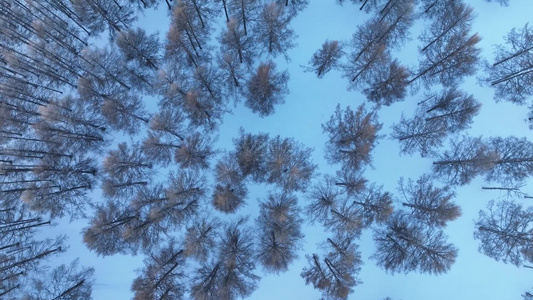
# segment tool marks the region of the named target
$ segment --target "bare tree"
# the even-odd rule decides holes
[[[253,30],[257,41],[263,48],[261,52],[266,52],[275,57],[280,54],[283,54],[288,61],[287,51],[295,45],[294,43],[295,33],[289,26],[291,20],[291,16],[285,13],[285,7],[275,2],[271,2],[263,5],[262,10],[258,17],[258,21],[255,25]]]
[[[356,277],[359,272],[362,264],[360,254],[357,250],[357,245],[353,244],[353,238],[345,235],[337,235],[333,238],[328,238],[323,247],[327,253],[322,261],[319,255],[306,256],[310,266],[304,268],[300,275],[306,282],[306,284],[312,284],[314,287],[322,292],[323,299],[346,299],[352,291],[353,287],[361,283]]]
[[[476,34],[470,35],[471,24],[474,18],[473,9],[460,1],[455,1],[447,5],[443,6],[443,10],[440,11],[428,29],[422,33],[419,38],[425,45],[420,50],[424,57],[419,64],[419,69],[415,75],[410,79],[409,84],[421,78],[426,86],[439,83],[445,86],[452,86],[458,83],[460,79],[465,76],[474,74],[479,60],[480,49],[475,47],[481,38]]]
[[[451,150],[446,151],[439,156],[438,160],[433,162],[433,171],[435,175],[444,179],[451,185],[463,185],[468,183],[478,175],[484,175],[492,169],[499,158],[499,154],[488,146],[481,138],[464,137],[460,140],[451,142]]]
[[[80,20],[82,24],[94,34],[100,33],[107,29],[109,32],[111,38],[114,38],[115,36],[120,30],[129,28],[131,23],[135,20],[133,11],[131,6],[120,5],[115,1],[91,0],[87,1],[75,0],[72,3],[72,9],[75,14]]]
[[[441,147],[448,133],[445,126],[442,122],[428,122],[416,114],[412,119],[406,119],[402,112],[400,122],[392,125],[393,133],[390,135],[400,143],[400,153],[411,155],[417,151],[419,152],[422,157],[437,155],[436,149]]]
[[[526,292],[522,295],[523,299],[524,300],[529,300],[533,299],[533,294],[529,292]]]
[[[371,157],[370,153],[374,147],[378,137],[377,133],[381,128],[383,124],[378,123],[376,112],[368,112],[363,105],[359,106],[357,111],[352,111],[349,106],[344,110],[340,110],[340,105],[337,105],[336,110],[328,122],[322,125],[323,131],[328,133],[329,139],[326,145],[326,157],[330,163],[342,163],[346,166],[355,169],[359,169],[371,163]]]
[[[241,172],[236,156],[232,153],[229,153],[219,161],[215,167],[217,183],[215,189],[212,202],[217,210],[227,213],[233,213],[243,204],[248,192],[245,184],[244,183],[244,177]]]
[[[479,211],[479,219],[475,222],[476,230],[473,237],[480,240],[481,244],[479,250],[486,255],[496,260],[514,264],[518,267],[525,261],[533,262],[533,236],[530,229],[533,221],[533,207],[523,209],[521,204],[511,201],[500,201],[495,204],[493,200],[487,206],[488,211]]]
[[[196,132],[186,137],[180,147],[176,149],[174,159],[182,168],[205,169],[209,167],[209,159],[217,152],[211,148],[214,146],[212,141],[208,135]]]
[[[299,215],[299,209],[296,197],[285,193],[280,194],[269,194],[267,200],[260,204],[260,213],[256,222],[259,230],[257,256],[265,271],[269,272],[278,273],[287,271],[289,266],[297,257],[297,251],[301,246],[301,241],[303,237],[301,230],[301,226],[302,220]]]
[[[505,184],[521,183],[529,177],[533,175],[533,143],[526,138],[520,138],[512,136],[506,138],[496,137],[489,138],[488,144],[491,149],[497,153],[498,159],[494,161],[494,167],[488,171],[485,177],[486,181],[493,181]]]
[[[134,300],[149,299],[184,299],[185,290],[184,287],[184,270],[185,266],[184,251],[174,240],[170,240],[167,245],[151,252],[144,261],[145,266],[140,272],[139,276],[135,278],[130,289],[134,292]]]
[[[258,15],[261,7],[259,1],[251,0],[223,0],[224,3],[228,3],[227,5],[232,15],[243,27],[245,35],[248,35],[248,28],[250,28],[250,22],[257,21]],[[231,21],[227,12],[226,13],[226,18],[228,22]]]
[[[305,208],[305,213],[307,220],[311,223],[318,221],[322,223],[331,218],[332,210],[336,208],[342,200],[343,192],[336,184],[335,178],[325,175],[322,179],[313,184],[309,190],[306,196],[308,203]]]
[[[159,63],[159,52],[160,46],[157,34],[147,35],[145,31],[140,28],[136,28],[135,30],[131,29],[119,32],[116,39],[116,43],[124,56],[126,61],[136,60],[139,65],[148,67],[157,70]]]
[[[323,224],[325,228],[336,233],[349,235],[355,238],[360,236],[362,231],[365,227],[365,221],[362,212],[357,205],[350,200],[346,198],[339,201],[335,206],[331,208],[330,217],[324,220]]]
[[[407,273],[413,271],[438,275],[447,272],[455,261],[457,254],[457,250],[453,245],[446,242],[446,237],[442,231],[432,227],[410,222],[407,215],[399,211],[392,216],[387,223],[385,228],[374,230],[374,240],[376,244],[376,252],[370,257],[376,260],[377,265],[392,273],[399,272]]]
[[[257,50],[254,44],[254,38],[250,35],[245,35],[244,31],[240,27],[239,22],[235,19],[231,19],[227,24],[226,30],[222,32],[220,38],[219,38],[221,46],[221,52],[223,55],[227,55],[231,53],[238,58],[239,63],[243,64],[243,63],[249,66],[253,65],[254,61],[257,56]]]
[[[306,68],[306,71],[311,71],[316,73],[317,77],[321,78],[332,69],[337,69],[341,66],[338,61],[343,55],[342,45],[337,41],[331,41],[327,40],[322,44],[322,48],[316,51],[313,55],[311,59],[308,64],[312,66]]]
[[[268,134],[262,134],[264,133],[257,134],[245,133],[241,127],[239,138],[233,140],[235,148],[235,155],[241,172],[243,176],[251,176],[253,180],[259,182],[263,181],[266,175],[266,168],[265,163],[267,159],[268,142],[269,140]]]
[[[403,66],[394,58],[388,65],[376,69],[373,73],[369,75],[367,85],[363,90],[363,92],[366,96],[368,100],[380,105],[388,106],[395,102],[403,100],[407,93],[409,70]]]
[[[216,249],[217,239],[221,225],[220,221],[216,218],[210,218],[206,216],[193,220],[191,225],[187,227],[185,236],[184,247],[184,253],[187,257],[191,257],[200,262],[206,262],[214,253],[214,249]]]
[[[120,180],[145,180],[150,178],[153,172],[152,169],[153,165],[148,161],[141,149],[139,144],[134,144],[129,147],[125,142],[118,144],[117,150],[111,150],[104,159],[102,164],[103,166],[103,171],[112,178]]]
[[[428,96],[426,101],[423,101],[420,106],[421,107],[420,114],[424,111],[425,120],[428,122],[442,122],[449,132],[454,133],[467,129],[468,129],[473,121],[473,117],[479,112],[481,105],[474,97],[454,88],[446,89],[441,93],[432,96]]]
[[[495,88],[495,94],[494,98],[496,101],[505,100],[522,105],[527,104],[528,99],[533,93],[533,89],[530,84],[533,80],[533,59],[531,52],[533,49],[533,29],[526,23],[523,28],[519,29],[514,28],[504,37],[506,45],[497,45],[494,55],[495,59],[492,65],[485,61],[484,64],[484,75],[480,79],[484,84],[489,84]]]
[[[239,58],[231,53],[221,53],[218,59],[218,65],[220,69],[224,84],[225,88],[225,93],[230,96],[234,98],[235,103],[240,101],[242,93],[244,95],[244,83],[246,80],[246,69],[244,65],[239,62]]]
[[[21,200],[27,204],[30,209],[44,213],[49,213],[52,218],[65,216],[67,213],[72,218],[85,216],[85,210],[89,204],[88,191],[92,190],[96,185],[96,179],[97,171],[94,158],[81,157],[75,156],[65,156],[55,157],[51,156],[40,160],[36,165],[20,165],[12,164],[7,167],[0,168],[6,174],[12,173],[29,172],[33,173],[36,181],[30,184],[21,195]]]
[[[349,198],[356,207],[360,207],[360,212],[364,228],[367,227],[375,223],[382,224],[386,222],[393,212],[392,198],[390,193],[382,191],[383,187],[372,184],[352,198]]]
[[[275,105],[284,103],[285,96],[289,93],[287,85],[289,79],[289,75],[287,71],[279,72],[276,71],[276,66],[272,60],[259,65],[255,73],[250,78],[247,83],[247,89],[245,93],[246,99],[245,105],[251,109],[254,113],[258,113],[260,117],[264,117],[273,114]]]
[[[244,203],[246,197],[248,193],[246,186],[241,182],[237,182],[232,184],[228,183],[224,184],[218,184],[215,186],[215,190],[212,197],[212,202],[215,208],[220,211],[226,213],[233,213],[241,207]]]
[[[481,106],[479,102],[474,99],[472,95],[468,95],[454,88],[446,89],[441,93],[430,95],[426,95],[426,99],[420,102],[414,116],[410,119],[406,119],[402,116],[400,123],[393,125],[393,133],[392,137],[396,139],[400,142],[402,148],[401,153],[411,154],[418,150],[422,156],[435,155],[435,148],[441,147],[443,141],[447,135],[468,129],[473,121],[473,117],[477,114]]]
[[[89,226],[83,229],[83,240],[85,244],[89,249],[94,251],[99,255],[106,256],[118,253],[123,254],[132,253],[136,253],[138,246],[129,241],[125,241],[123,237],[126,227],[130,223],[132,223],[140,217],[131,209],[115,201],[108,201],[104,204],[98,205],[94,216],[89,222]]]
[[[68,265],[63,264],[55,268],[46,275],[40,274],[32,278],[31,279],[30,284],[25,293],[24,298],[33,299],[87,299],[91,298],[92,288],[94,272],[94,268],[80,268],[78,263],[80,259],[76,259]]]
[[[267,177],[266,179],[268,183],[274,183],[281,187],[285,191],[304,191],[312,177],[316,167],[310,160],[310,157],[312,149],[306,147],[302,144],[288,138],[282,139],[279,135],[269,141],[267,156],[265,164]]]
[[[255,266],[254,262],[253,235],[250,227],[245,227],[246,219],[239,219],[238,221],[225,225],[219,242],[218,251],[218,258],[214,261],[202,264],[196,271],[196,275],[192,278],[191,297],[200,300],[217,299],[224,299],[231,300],[248,296],[255,290],[259,277],[253,273]]]
[[[336,172],[335,185],[342,189],[348,197],[355,197],[366,188],[367,183],[367,179],[363,178],[363,170],[355,170],[349,167],[343,166],[340,170]]]
[[[197,216],[199,209],[205,200],[206,188],[206,179],[202,174],[194,170],[180,170],[179,172],[170,172],[168,186],[165,192],[166,197],[161,201],[157,199],[151,203],[150,210],[150,219],[166,225],[170,229],[179,228]]]
[[[409,179],[405,185],[402,177],[399,182],[399,189],[405,200],[402,205],[411,209],[413,217],[425,223],[430,226],[434,226],[445,227],[447,222],[455,220],[461,215],[461,208],[450,200],[456,195],[449,187],[439,188],[433,186],[429,175],[423,175],[415,183]]]

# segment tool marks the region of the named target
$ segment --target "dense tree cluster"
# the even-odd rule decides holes
[[[339,106],[321,127],[327,138],[324,156],[335,172],[317,177],[317,166],[311,159],[312,149],[292,138],[241,130],[233,141],[233,149],[217,149],[217,131],[232,105],[240,102],[259,117],[272,116],[288,95],[289,73],[278,65],[281,58],[288,62],[297,36],[290,23],[309,5],[309,0],[164,0],[71,0],[0,0],[0,299],[90,299],[95,269],[81,266],[78,260],[50,268],[46,262],[49,257],[66,251],[66,236],[42,239],[38,232],[58,220],[83,218],[89,220],[82,233],[85,245],[100,256],[145,254],[144,267],[140,268],[130,287],[135,299],[240,299],[252,295],[260,281],[259,265],[265,273],[285,273],[298,258],[305,257],[308,263],[300,273],[303,281],[318,290],[324,299],[346,299],[362,281],[358,278],[363,262],[357,243],[364,230],[372,231],[376,249],[371,258],[389,273],[417,272],[440,275],[448,271],[456,260],[458,249],[446,240],[445,225],[461,216],[461,208],[451,200],[455,197],[454,187],[468,184],[478,176],[488,183],[498,183],[483,189],[504,191],[509,199],[489,203],[476,222],[474,237],[480,241],[480,253],[517,266],[533,262],[532,209],[517,202],[518,197],[532,198],[520,189],[533,174],[533,142],[521,137],[473,137],[465,135],[482,105],[459,85],[465,77],[475,74],[481,61],[478,35],[471,31],[476,12],[464,1],[422,0],[350,0],[370,16],[345,40],[326,40],[303,68],[321,78],[335,69],[348,81],[348,89],[362,92],[370,103],[353,108]],[[380,108],[405,99],[410,91],[421,98],[413,115],[402,114],[399,122],[393,125],[391,138],[399,142],[400,153],[433,158],[432,172],[415,180],[400,178],[397,193],[388,192],[378,183],[365,179],[365,169],[372,167],[373,150],[384,135],[377,115]],[[483,75],[478,81],[495,88],[495,99],[532,107],[533,34],[529,24],[511,30],[494,52],[494,63],[482,62]],[[170,24],[163,39],[134,25],[140,13],[157,7],[168,10]],[[427,24],[418,37],[420,59],[415,67],[405,65],[392,55],[410,39],[411,28],[417,21]],[[323,227],[328,236],[313,253],[302,255],[305,222]],[[249,202],[251,186],[260,185],[270,190],[260,198],[256,220],[234,215]],[[438,178],[445,184],[439,187],[433,180]]]

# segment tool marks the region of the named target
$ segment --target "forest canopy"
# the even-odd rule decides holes
[[[365,270],[379,270],[391,283],[394,274],[418,274],[430,280],[461,269],[462,254],[472,247],[487,268],[512,266],[520,277],[533,267],[533,212],[531,186],[533,171],[533,30],[527,22],[505,29],[491,50],[483,40],[493,34],[477,25],[478,6],[502,12],[519,2],[486,0],[474,5],[462,0],[330,0],[328,4],[301,0],[42,0],[0,0],[0,299],[94,299],[103,298],[220,300],[277,298],[275,291],[262,290],[264,279],[277,278],[291,281],[290,293],[323,299],[355,299],[365,294],[390,300],[389,289],[375,290]],[[139,263],[135,270],[114,266],[130,286],[114,286],[103,281],[101,271],[121,255]],[[344,28],[338,32],[317,21],[317,7],[330,7]],[[514,297],[532,298],[526,285]],[[518,116],[497,112],[503,103]],[[337,18],[333,13],[323,11],[325,21]]]

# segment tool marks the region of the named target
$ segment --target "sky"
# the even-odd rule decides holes
[[[349,2],[340,7],[334,0],[312,0],[309,6],[292,21],[291,26],[297,34],[296,46],[287,53],[292,60],[288,62],[281,56],[274,59],[280,70],[288,69],[290,74],[289,93],[284,104],[276,106],[274,114],[261,119],[240,103],[225,117],[219,132],[217,148],[232,150],[232,138],[237,137],[240,126],[250,133],[266,132],[273,136],[290,137],[314,149],[311,159],[318,165],[317,173],[334,175],[341,165],[327,165],[324,156],[324,146],[327,139],[320,126],[328,120],[338,104],[354,109],[367,100],[358,92],[347,90],[348,81],[335,70],[318,79],[313,73],[306,73],[302,68],[325,40],[348,41],[358,25],[370,17]],[[375,251],[370,230],[365,231],[358,242],[364,264],[358,277],[362,282],[347,299],[382,299],[389,296],[393,299],[414,300],[482,299],[486,300],[519,299],[521,294],[533,287],[533,270],[498,262],[478,252],[479,241],[473,240],[474,222],[480,209],[484,209],[489,200],[498,198],[498,192],[482,191],[483,181],[478,178],[468,185],[456,189],[455,202],[461,206],[462,216],[448,225],[445,232],[459,250],[457,260],[448,273],[438,276],[415,273],[391,275],[376,266],[374,261],[368,258]],[[82,243],[81,231],[87,221],[79,220],[69,224],[63,222],[42,235],[65,233],[69,236],[70,249],[53,260],[60,262],[67,262],[79,256],[81,265],[94,266],[96,279],[93,289],[93,299],[128,299],[132,297],[130,287],[135,274],[134,270],[142,267],[142,256],[135,257],[119,255],[102,258],[87,250]],[[417,180],[421,174],[431,172],[431,159],[423,159],[417,154],[410,156],[399,156],[399,143],[390,139],[391,125],[399,120],[402,112],[408,117],[413,114],[420,96],[407,96],[405,101],[381,108],[378,113],[379,120],[384,125],[379,133],[385,135],[373,152],[373,167],[364,173],[370,181],[384,186],[385,190],[397,195],[397,182],[402,177]],[[475,118],[471,129],[465,132],[472,136],[515,136],[533,139],[533,133],[526,122],[527,108],[504,102],[494,103],[492,88],[478,86],[475,76],[464,80],[461,87],[482,103],[481,111]],[[319,299],[320,292],[305,284],[299,273],[307,264],[304,256],[318,251],[317,244],[329,237],[321,227],[305,225],[304,229],[305,239],[303,248],[299,253],[299,259],[290,266],[289,271],[280,275],[263,275],[259,265],[257,271],[262,278],[257,289],[249,299],[259,300],[282,299]],[[473,28],[481,37],[482,56],[491,60],[493,45],[503,43],[503,36],[514,27],[523,27],[528,21],[532,21],[533,0],[511,0],[508,7],[479,0],[466,1],[474,7],[476,15]],[[136,24],[149,32],[159,32],[163,40],[170,22],[164,2],[157,10],[145,12]],[[417,36],[424,24],[418,24],[411,32],[411,42],[392,54],[405,64],[415,66],[417,62]],[[253,220],[257,215],[257,199],[263,199],[271,188],[254,184],[250,189],[246,207],[236,215],[250,214]],[[533,195],[533,183],[530,178],[524,191]],[[300,194],[299,201],[301,206],[305,205],[305,199]]]

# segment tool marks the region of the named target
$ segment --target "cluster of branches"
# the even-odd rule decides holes
[[[246,133],[241,129],[239,138],[234,139],[235,150],[230,152],[223,156],[216,166],[216,184],[212,199],[212,203],[216,209],[224,213],[233,213],[241,207],[247,195],[247,182],[274,184],[285,193],[289,194],[294,192],[305,191],[312,177],[316,167],[309,159],[312,149],[306,147],[290,138],[283,139],[279,136],[271,138],[266,134],[261,133],[257,134]]]
[[[523,28],[514,28],[504,37],[506,45],[497,45],[494,54],[494,63],[490,64],[487,60],[483,62],[484,75],[478,80],[483,84],[489,85],[496,89],[494,97],[495,101],[505,100],[520,105],[528,105],[530,110],[528,118],[530,125],[530,129],[533,129],[533,90],[532,86],[533,78],[533,30],[529,24],[525,24]]]
[[[300,242],[302,237],[301,224],[296,198],[286,193],[269,195],[266,201],[261,203],[261,210],[254,228],[247,224],[247,219],[241,218],[233,222],[223,222],[206,214],[194,218],[187,224],[183,241],[169,239],[164,246],[156,246],[148,251],[144,267],[138,271],[139,275],[133,282],[132,287],[136,299],[161,299],[167,297],[174,299],[236,299],[248,296],[257,288],[260,277],[255,274],[256,262],[260,262],[265,271],[277,273],[286,271],[290,263],[297,258],[296,252],[300,247]]]
[[[501,200],[495,203],[492,199],[487,206],[488,211],[480,210],[478,219],[475,223],[476,230],[474,233],[474,238],[480,240],[480,244],[479,251],[496,260],[506,263],[511,263],[519,267],[525,262],[533,263],[533,207],[523,208],[521,204],[512,200]]]
[[[350,80],[349,89],[362,89],[368,100],[380,105],[389,105],[404,98],[408,84],[409,70],[392,57],[390,51],[402,45],[407,38],[409,30],[416,18],[415,13],[415,1],[409,0],[389,1],[380,11],[375,13],[371,19],[359,26],[349,42],[331,41],[326,41],[319,50],[315,52],[306,70],[315,72],[319,78],[334,68],[342,71],[344,76]],[[350,48],[347,54],[345,48]],[[379,4],[373,3],[374,7]]]
[[[496,182],[508,186],[513,186],[522,184],[525,180],[533,174],[533,143],[526,138],[510,137],[505,138],[499,137],[492,137],[487,139],[464,136],[459,140],[451,141],[451,149],[446,151],[439,155],[437,160],[433,162],[433,169],[435,176],[440,178],[452,185],[464,185],[470,182],[478,175],[482,175],[487,182]]]
[[[244,0],[212,1],[166,1],[172,20],[163,56],[157,35],[149,35],[139,28],[131,28],[138,10],[156,7],[159,1],[148,0],[128,1],[124,0],[48,1],[1,1],[0,21],[3,25],[0,58],[2,71],[0,105],[1,144],[0,148],[2,211],[8,214],[31,210],[44,217],[85,217],[88,206],[94,207],[95,213],[83,234],[86,245],[101,255],[158,251],[153,248],[172,232],[178,232],[185,226],[191,234],[208,190],[202,172],[209,168],[209,160],[216,152],[213,148],[214,137],[209,134],[220,124],[229,97],[244,97],[248,107],[261,116],[273,114],[275,104],[283,103],[289,77],[287,72],[278,72],[274,63],[268,60],[254,68],[254,60],[261,54],[289,56],[285,52],[293,46],[294,33],[288,24],[309,2],[304,0],[261,2]],[[290,140],[277,137],[269,143],[268,155],[276,155],[277,160],[260,162],[270,168],[266,181],[278,184],[288,191],[303,189],[316,167],[307,160],[310,150]],[[35,252],[35,261],[62,248],[39,254],[35,247],[14,240],[6,234],[17,230],[37,227],[51,223],[37,216],[27,219],[21,216],[15,221],[6,221],[0,248],[10,254],[3,258],[2,296],[19,292],[20,280],[29,280],[30,273],[8,269],[18,259],[26,264]],[[37,280],[29,286],[37,286],[32,297],[69,298],[89,298],[91,269],[80,272],[87,280],[81,280],[58,295],[52,295],[78,275],[58,279],[59,274],[74,274],[77,267],[74,263],[71,267],[61,266],[49,278],[55,281],[47,284]],[[285,222],[263,223],[276,238],[274,252],[279,244],[293,253],[301,238],[295,202],[287,201],[296,227]],[[218,265],[224,265],[214,297],[228,299],[244,295],[240,281],[232,287],[226,284],[237,268],[244,272],[241,265],[229,265],[235,258],[220,258]],[[148,128],[148,134],[142,142],[120,143],[104,157],[101,170],[93,154],[102,154],[115,130],[134,136]],[[223,8],[228,22],[219,39],[220,50],[214,59],[209,44],[212,21],[217,17],[218,8]],[[155,166],[166,166],[174,162],[182,169],[170,173],[166,185],[154,181]],[[151,116],[144,108],[143,95],[158,95],[160,110]],[[111,44],[105,48],[90,47],[88,39],[108,31]],[[92,204],[87,193],[101,184],[105,202]],[[143,299],[154,290],[133,288]],[[213,198],[223,197],[234,190],[221,191],[218,186]],[[190,243],[186,251],[203,251]],[[262,255],[267,269],[268,245]],[[161,295],[177,295],[175,290],[167,289]],[[282,258],[284,266],[297,256],[290,254],[290,259]],[[166,279],[162,277],[155,290]]]
[[[412,118],[407,118],[402,114],[401,120],[392,126],[393,132],[391,137],[399,142],[401,147],[400,154],[412,154],[418,151],[422,157],[431,156],[437,156],[438,150],[441,147],[448,136],[453,135],[468,129],[481,108],[481,104],[470,95],[453,87],[437,93],[425,95],[425,99],[419,102],[417,110]]]
[[[455,86],[465,76],[474,74],[479,60],[479,50],[476,46],[480,39],[476,34],[470,35],[471,25],[474,17],[472,8],[461,1],[454,1],[448,5],[442,1],[422,1],[422,12],[415,12],[417,2],[412,0],[388,1],[363,1],[361,8],[373,13],[372,18],[358,27],[350,42],[326,41],[312,57],[306,70],[315,72],[319,78],[332,69],[340,69],[345,77],[350,79],[349,89],[361,89],[368,99],[378,105],[390,105],[405,98],[409,84],[416,90],[419,82],[423,83],[426,88],[437,83],[447,87]],[[431,22],[429,26],[418,38],[424,44],[419,48],[421,59],[418,68],[411,70],[392,57],[391,50],[401,47],[408,37],[410,27],[420,17],[430,18]]]
[[[4,208],[0,210],[0,297],[12,299],[16,295],[26,299],[87,299],[91,296],[94,268],[79,267],[77,259],[67,265],[63,264],[50,270],[46,263],[49,258],[65,251],[65,236],[41,240],[37,239],[39,229],[45,226],[49,226],[52,222],[46,221],[21,205],[18,207]]]

